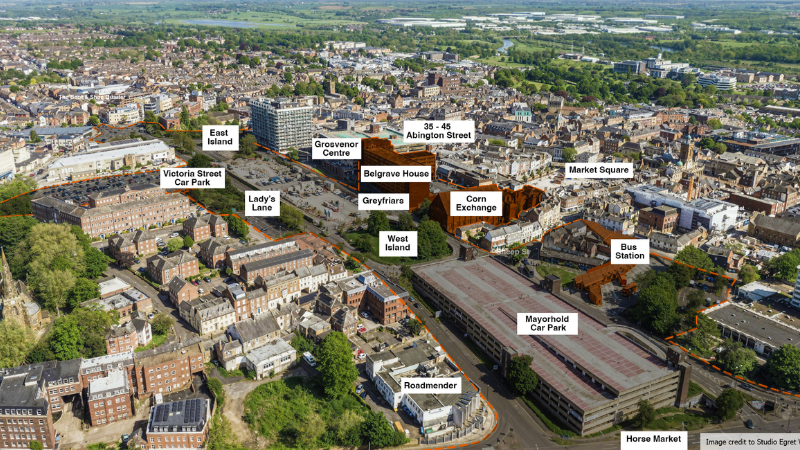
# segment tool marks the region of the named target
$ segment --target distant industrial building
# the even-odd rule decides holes
[[[138,141],[102,146],[97,150],[59,159],[47,169],[50,179],[68,179],[77,180],[96,176],[99,172],[110,171],[115,171],[127,166],[133,169],[138,165],[158,164],[175,158],[175,150],[159,140],[154,139],[147,141]]]
[[[692,230],[701,227],[709,231],[717,231],[724,232],[735,227],[738,213],[739,206],[729,202],[715,199],[699,198],[689,201],[670,193],[667,188],[650,185],[638,185],[625,190],[634,197],[634,203],[641,207],[657,207],[663,205],[669,206],[678,210],[679,216],[677,227],[686,230]]]

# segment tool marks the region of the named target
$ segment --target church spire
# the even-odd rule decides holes
[[[11,299],[15,298],[18,294],[14,285],[14,281],[8,264],[4,249],[0,248],[0,253],[2,256],[2,293],[3,299]]]

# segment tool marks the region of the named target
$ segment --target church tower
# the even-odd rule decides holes
[[[23,327],[27,326],[26,316],[24,308],[24,299],[20,294],[18,287],[12,277],[4,250],[0,249],[0,253],[2,257],[2,288],[0,292],[2,292],[2,298],[0,298],[0,305],[2,309],[3,320],[12,320],[17,322]]]
[[[683,163],[683,167],[687,170],[693,168],[694,164],[694,145],[687,135],[685,138],[681,140],[680,147],[680,151],[679,160]]]

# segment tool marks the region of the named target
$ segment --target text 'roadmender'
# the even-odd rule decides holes
[[[461,394],[461,383],[462,379],[459,377],[457,378],[401,378],[400,385],[402,394]]]
[[[578,313],[517,313],[517,335],[578,335]]]

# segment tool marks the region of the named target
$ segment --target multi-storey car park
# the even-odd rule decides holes
[[[533,393],[541,405],[577,433],[584,435],[601,431],[634,415],[640,400],[647,400],[656,408],[684,403],[692,367],[680,361],[668,362],[652,351],[663,353],[650,343],[647,338],[628,328],[605,326],[556,297],[532,285],[530,281],[493,259],[480,258],[470,261],[449,261],[413,267],[413,287],[460,327],[500,366],[504,376],[511,358],[525,353],[533,358],[531,366],[541,381]],[[516,335],[516,318],[518,313],[578,313],[578,335]]]

